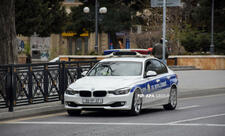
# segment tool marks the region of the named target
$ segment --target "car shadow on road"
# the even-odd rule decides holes
[[[121,117],[138,117],[136,116],[134,116],[130,115],[128,111],[114,111],[103,110],[99,111],[83,111],[80,115],[76,115],[76,117],[101,117],[101,118],[103,117],[107,118],[116,117],[116,118]],[[165,112],[165,111],[162,107],[161,109],[159,108],[155,109],[146,109],[142,110],[140,115],[138,115],[138,116],[142,116],[148,114],[154,114],[160,112]]]

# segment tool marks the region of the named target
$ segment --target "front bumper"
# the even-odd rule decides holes
[[[65,105],[65,109],[70,110],[93,110],[98,109],[111,110],[130,110],[131,108],[132,101],[133,95],[134,94],[129,92],[128,94],[120,95],[108,94],[104,97],[80,97],[79,94],[74,95],[70,95],[66,94],[64,96]],[[87,99],[85,98],[98,98],[103,99],[103,103],[101,104],[83,104],[83,99]]]

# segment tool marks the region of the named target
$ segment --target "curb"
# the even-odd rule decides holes
[[[17,107],[14,108],[14,112],[8,112],[8,108],[4,109],[5,110],[0,110],[0,120],[9,120],[18,118],[27,117],[38,115],[48,114],[52,113],[63,112],[64,110],[64,105],[60,103],[62,102],[60,101],[56,101],[58,102],[52,102],[39,104],[29,105],[25,106]]]
[[[63,103],[62,105],[60,100],[56,102],[53,102],[38,104],[23,106],[19,107],[15,107],[15,108],[14,112],[8,112],[8,109],[0,109],[0,120],[9,120],[19,118],[32,116],[39,115],[54,113],[61,112],[65,111]],[[188,91],[182,92],[178,92],[178,98],[181,98],[196,97],[210,95],[220,94],[224,94],[225,92],[225,88],[215,88],[213,89],[202,90]]]
[[[201,69],[194,67],[196,66],[183,66],[171,65],[173,66],[168,66],[171,70],[176,71],[184,71],[195,70],[199,70]]]
[[[190,91],[178,92],[178,98],[182,98],[195,97],[210,95],[221,94],[225,93],[225,88],[213,88],[211,89],[198,90]]]

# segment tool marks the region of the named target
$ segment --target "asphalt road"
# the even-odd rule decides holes
[[[225,136],[225,94],[221,94],[219,95],[198,97],[179,99],[179,105],[176,110],[172,111],[166,111],[161,108],[163,107],[157,107],[147,110],[143,111],[141,115],[137,116],[127,116],[126,112],[105,111],[99,112],[83,112],[81,116],[72,117],[68,116],[66,112],[23,118],[1,122],[0,123],[0,136],[14,136],[12,135],[20,136],[173,136],[221,136]]]
[[[191,70],[189,71],[176,71],[174,72],[178,75],[179,85],[179,91],[185,92],[186,91],[204,90],[210,89],[221,88],[225,88],[225,70]]]

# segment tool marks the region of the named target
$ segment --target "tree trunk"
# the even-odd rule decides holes
[[[0,64],[13,64],[17,63],[17,57],[18,53],[17,51],[18,49],[16,39],[15,19],[15,5],[14,0],[1,0],[0,9]]]

